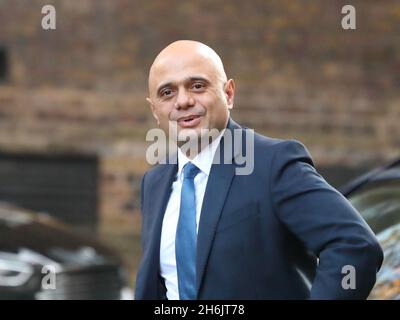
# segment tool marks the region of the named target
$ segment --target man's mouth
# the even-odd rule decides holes
[[[191,116],[182,117],[177,120],[178,125],[184,128],[191,128],[195,127],[199,124],[201,120],[201,116],[199,115],[189,115]]]

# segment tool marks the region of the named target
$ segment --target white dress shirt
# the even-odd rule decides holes
[[[165,281],[165,285],[167,290],[167,298],[170,300],[179,300],[177,273],[175,251],[175,237],[179,216],[181,191],[183,180],[183,175],[182,170],[185,164],[190,161],[200,169],[194,180],[196,196],[196,227],[198,233],[198,228],[200,219],[200,215],[205,191],[213,160],[216,151],[224,132],[222,132],[212,143],[207,146],[191,161],[178,147],[178,171],[175,180],[172,185],[172,189],[163,220],[160,247],[160,272],[162,277]]]

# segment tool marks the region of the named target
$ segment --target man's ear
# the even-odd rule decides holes
[[[229,79],[226,83],[224,89],[227,101],[228,107],[228,109],[232,109],[233,108],[235,89],[235,84],[233,79]]]
[[[147,97],[146,100],[149,104],[153,117],[156,119],[158,125],[160,123],[157,114],[156,116],[155,108],[153,103],[149,97]]]

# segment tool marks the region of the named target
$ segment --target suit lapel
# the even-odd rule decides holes
[[[163,219],[167,204],[170,196],[172,183],[176,175],[178,166],[173,164],[166,164],[159,176],[151,182],[149,188],[154,196],[151,199],[155,204],[148,203],[148,206],[152,208],[148,211],[149,213],[153,212],[150,234],[154,235],[150,238],[148,264],[150,271],[148,275],[149,277],[148,288],[159,288],[159,282],[160,250],[160,246],[162,226]],[[157,296],[160,294],[157,291]],[[158,195],[164,195],[161,197]]]
[[[225,139],[225,135],[224,135],[217,150],[220,155],[220,164],[213,164],[210,173],[206,188],[201,211],[201,216],[199,224],[199,229],[197,241],[197,256],[196,261],[197,283],[197,289],[199,292],[203,278],[207,262],[212,246],[220,216],[228,194],[235,172],[235,164],[223,164],[225,145],[226,143],[230,143],[228,139]],[[226,130],[231,130],[233,143],[233,130],[241,127],[230,119]],[[239,150],[233,150],[231,159],[235,157]]]

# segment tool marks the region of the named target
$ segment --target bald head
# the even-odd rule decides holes
[[[215,76],[215,80],[221,81],[223,83],[227,82],[227,78],[222,61],[218,54],[210,47],[200,42],[189,40],[180,40],[170,44],[159,53],[155,59],[150,69],[148,83],[150,96],[152,96],[152,92],[160,75],[164,73],[166,68],[174,67],[177,72],[189,63],[196,64],[204,68]]]

